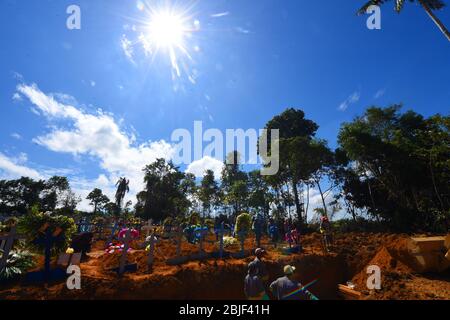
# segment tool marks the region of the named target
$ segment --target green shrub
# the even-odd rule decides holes
[[[34,267],[33,254],[28,251],[24,250],[20,250],[16,249],[16,250],[10,252],[7,261],[6,266],[0,273],[0,282],[8,281],[12,280],[21,275],[27,272],[30,268]],[[4,254],[0,249],[0,257]]]
[[[188,221],[189,225],[200,225],[201,223],[201,218],[199,213],[195,211],[192,211],[188,218]]]
[[[213,229],[215,225],[215,221],[212,219],[205,219],[204,223],[206,227],[207,226],[209,229]]]
[[[239,236],[239,234],[242,232],[248,233],[250,231],[252,223],[252,218],[250,214],[246,213],[241,213],[241,214],[237,216],[236,221],[235,230],[236,236],[240,237]]]
[[[65,216],[57,215],[52,215],[41,213],[30,213],[20,218],[18,225],[18,231],[23,234],[25,234],[30,242],[42,236],[42,232],[39,230],[46,224],[48,224],[48,228],[51,233],[55,232],[58,228],[62,228],[61,235],[62,235],[61,239],[55,242],[53,249],[53,253],[57,254],[58,253],[66,250],[70,242],[71,237],[76,233],[77,229],[76,225],[73,219]],[[34,244],[35,249],[42,251],[46,247],[42,244]]]

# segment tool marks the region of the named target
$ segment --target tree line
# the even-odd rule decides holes
[[[338,134],[338,147],[332,150],[326,141],[315,136],[319,127],[314,121],[306,118],[302,110],[289,108],[266,123],[265,129],[280,129],[280,171],[274,176],[262,176],[259,170],[244,172],[238,151],[228,154],[222,170],[220,180],[215,177],[213,171],[207,170],[199,181],[193,174],[183,172],[170,161],[158,159],[144,168],[144,189],[136,195],[136,202],[123,204],[129,181],[125,177],[118,180],[115,201],[111,201],[100,189],[94,189],[87,197],[93,208],[93,215],[110,215],[131,214],[141,218],[161,221],[188,216],[194,212],[206,219],[220,214],[234,218],[243,211],[279,220],[292,217],[300,227],[306,227],[313,217],[307,215],[311,212],[310,191],[316,190],[320,197],[321,206],[315,209],[315,214],[331,216],[340,211],[347,212],[354,221],[364,218],[378,222],[387,228],[404,231],[416,230],[445,231],[450,227],[450,133],[450,117],[437,114],[427,118],[413,111],[401,112],[401,105],[395,105],[385,108],[371,107],[353,121],[342,124]],[[54,177],[46,181],[35,181],[29,178],[0,182],[0,214],[25,214],[32,206],[37,205],[43,210],[73,213],[79,200],[70,189],[67,177]]]

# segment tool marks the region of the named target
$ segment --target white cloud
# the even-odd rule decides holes
[[[230,12],[222,12],[220,13],[212,14],[211,17],[214,18],[222,17],[226,16],[230,14]]]
[[[123,34],[121,40],[121,47],[125,55],[128,59],[129,60],[134,63],[133,56],[134,51],[133,49],[132,42],[127,38],[125,34]]]
[[[338,109],[341,111],[346,111],[351,104],[353,104],[357,103],[360,99],[361,95],[361,93],[357,91],[356,91],[350,95],[345,101],[340,104]]]
[[[378,99],[382,97],[382,95],[383,97],[386,91],[386,88],[385,90],[384,88],[379,90],[375,93],[374,98],[377,99]]]
[[[14,93],[12,97],[13,101],[17,102],[22,101],[22,98],[20,94],[16,92],[17,93]]]
[[[11,137],[17,140],[21,140],[22,138],[22,136],[18,133],[13,133],[12,132]]]
[[[35,179],[41,179],[42,177],[37,171],[26,166],[24,164],[27,160],[26,154],[20,154],[18,158],[12,158],[8,157],[2,153],[0,153],[0,174],[1,178],[6,179],[14,179],[19,178],[23,176],[28,177]]]
[[[189,165],[186,171],[186,172],[194,174],[197,177],[203,177],[206,170],[212,170],[214,173],[216,179],[220,179],[222,170],[224,165],[223,162],[208,156],[206,156],[201,159],[193,162]]]
[[[93,88],[94,87],[96,86],[96,82],[92,80],[91,79],[90,84]]]
[[[52,131],[45,135],[33,139],[34,142],[55,152],[64,153],[69,153],[75,156],[85,155],[99,159],[101,168],[105,170],[108,175],[109,184],[113,186],[120,176],[126,176],[130,181],[130,194],[134,195],[143,188],[143,167],[159,158],[171,159],[174,153],[174,147],[163,140],[146,142],[139,145],[135,145],[135,135],[123,131],[112,115],[104,113],[100,110],[95,114],[90,114],[73,106],[60,103],[55,95],[43,93],[35,84],[31,85],[19,84],[17,89],[22,95],[30,100],[39,111],[50,120],[61,119],[71,122],[71,129],[52,127]],[[88,188],[93,189],[94,184],[90,184]]]

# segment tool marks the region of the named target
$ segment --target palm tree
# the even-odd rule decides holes
[[[420,4],[424,9],[433,21],[450,42],[450,33],[443,23],[441,22],[433,12],[433,10],[439,10],[445,7],[445,3],[441,0],[417,0]],[[383,4],[391,0],[371,0],[362,7],[358,12],[358,14],[364,14],[368,8],[372,5],[376,5],[378,6]],[[399,14],[404,7],[405,0],[395,0],[395,9]],[[414,2],[415,0],[409,0],[410,2]]]
[[[116,185],[117,189],[115,197],[116,201],[116,204],[119,210],[121,209],[123,200],[127,192],[129,192],[129,180],[127,180],[124,176],[122,179],[122,177],[117,181]]]

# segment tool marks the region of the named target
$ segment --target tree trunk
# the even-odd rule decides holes
[[[318,187],[321,197],[324,209],[324,212],[327,217],[328,215],[327,208],[325,202],[322,190],[320,185],[320,181],[316,181],[316,183]]]
[[[450,40],[450,33],[443,23],[436,17],[428,5],[423,0],[419,0],[420,3],[425,10],[429,16],[438,27],[445,36],[446,37],[449,42]]]
[[[432,161],[431,152],[430,153],[430,160],[429,165],[432,181],[435,193],[439,201],[441,206],[441,210],[444,211],[444,205],[441,197],[437,188],[437,187],[436,183],[433,169],[432,165]]]
[[[309,184],[307,184],[307,194],[306,201],[305,218],[305,222],[307,222],[307,221],[309,206],[310,198],[309,200],[310,188]]]
[[[300,203],[298,191],[297,182],[293,181],[294,200],[295,203],[297,216],[299,220],[303,222],[302,211],[302,209]]]

